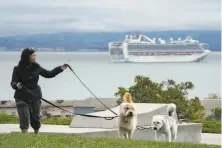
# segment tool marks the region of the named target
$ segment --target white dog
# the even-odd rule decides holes
[[[152,124],[151,125],[153,130],[155,130],[155,137],[156,141],[160,141],[160,137],[162,133],[163,134],[165,135],[166,141],[171,142],[171,141],[174,142],[176,140],[177,136],[177,132],[178,126],[176,121],[172,116],[174,112],[175,114],[176,109],[176,105],[174,104],[169,104],[167,108],[168,115],[159,115],[153,116],[152,120]]]
[[[131,94],[127,92],[128,93],[125,93],[123,97],[124,101],[124,102],[120,104],[120,111],[118,119],[117,117],[117,122],[119,137],[122,138],[128,139],[132,139],[132,136],[136,128],[137,124],[137,115],[135,105],[133,104]]]

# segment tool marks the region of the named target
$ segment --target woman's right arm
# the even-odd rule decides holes
[[[13,70],[11,83],[11,87],[14,89],[18,89],[17,84],[19,83],[19,79],[18,68],[16,65]]]

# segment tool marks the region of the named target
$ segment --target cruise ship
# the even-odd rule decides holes
[[[126,35],[125,40],[120,42],[110,42],[108,46],[111,60],[114,62],[197,62],[202,60],[211,52],[208,48],[208,44],[204,43],[201,43],[197,40],[193,40],[191,36],[187,36],[185,39],[181,40],[181,38],[176,39],[175,41],[172,37],[167,41],[164,40],[160,38],[156,39],[155,38],[151,39],[145,35],[139,34],[135,35]]]

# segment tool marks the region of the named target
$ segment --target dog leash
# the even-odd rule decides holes
[[[66,64],[63,64],[68,67],[69,67],[69,68],[72,72],[82,84],[95,98],[105,107],[110,111],[117,116],[117,115],[118,114],[113,111],[108,107],[94,94],[84,83],[78,76],[74,71],[70,65]]]
[[[84,114],[74,113],[64,109],[56,105],[45,99],[41,97],[40,99],[45,102],[59,109],[71,114],[82,116],[88,117],[99,118],[104,118],[106,120],[111,120],[119,116],[114,116],[110,117],[100,116],[90,115]],[[22,84],[21,85],[25,90],[25,91],[38,98],[40,98],[25,86]]]
[[[153,126],[144,127],[142,126],[137,126],[136,128],[139,130],[144,130],[152,128]]]

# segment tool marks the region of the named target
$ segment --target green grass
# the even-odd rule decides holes
[[[0,148],[220,148],[220,146],[214,145],[197,144],[179,143],[156,142],[145,141],[139,140],[125,140],[109,138],[103,138],[81,137],[72,136],[56,135],[38,135],[28,134],[24,135],[20,134],[0,134]]]

